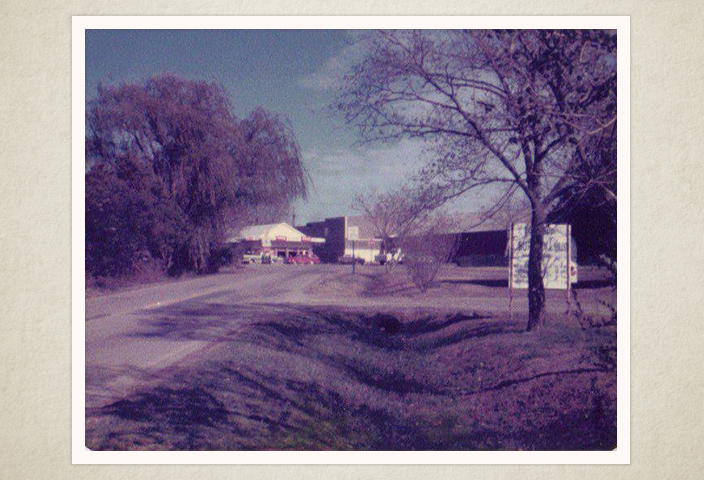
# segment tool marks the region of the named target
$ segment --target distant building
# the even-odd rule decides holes
[[[511,220],[501,216],[488,217],[481,214],[462,214],[451,217],[450,227],[445,234],[454,236],[454,243],[453,254],[450,261],[463,266],[489,266],[508,265],[508,243]]]
[[[314,245],[314,252],[325,262],[337,262],[343,257],[362,259],[366,263],[374,263],[377,255],[381,253],[381,239],[377,238],[374,226],[364,215],[327,218],[318,222],[310,222],[303,226],[295,227],[300,231],[312,237],[323,237],[325,242]]]
[[[266,256],[279,257],[284,259],[310,253],[315,245],[323,244],[326,239],[309,235],[285,223],[256,225],[243,228],[237,233],[230,236],[227,241],[237,246],[237,249],[246,254],[258,255],[262,254]]]
[[[450,261],[464,265],[501,265],[507,262],[508,233],[512,221],[503,217],[486,217],[479,214],[463,214],[451,216],[447,229],[440,235],[449,235],[453,237],[455,251]],[[314,252],[325,262],[338,262],[343,256],[352,257],[354,245],[354,256],[368,263],[375,263],[376,258],[381,252],[381,239],[377,237],[376,231],[371,221],[366,216],[359,215],[328,218],[318,222],[310,222],[305,225],[295,227],[300,231],[312,237],[324,237],[326,242],[314,245]],[[519,221],[525,216],[523,215],[511,220]]]

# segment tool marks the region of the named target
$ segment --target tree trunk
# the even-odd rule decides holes
[[[531,209],[531,220],[528,271],[528,286],[529,316],[527,328],[528,331],[533,331],[545,324],[545,292],[543,280],[542,262],[543,258],[543,241],[545,225],[545,217],[542,208],[534,205]]]
[[[193,268],[196,274],[202,274],[207,272],[210,250],[207,235],[200,227],[196,227],[194,233],[194,237],[191,241],[190,252],[191,259],[193,263]]]

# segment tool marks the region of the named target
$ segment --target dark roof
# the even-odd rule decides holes
[[[472,213],[468,214],[460,214],[450,215],[448,219],[449,223],[447,227],[447,233],[476,232],[504,230],[508,229],[508,225],[496,218],[487,218],[485,215],[477,213]]]

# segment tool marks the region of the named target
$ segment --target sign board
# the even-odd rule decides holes
[[[542,264],[544,287],[548,289],[568,289],[568,268],[572,271],[569,280],[573,284],[576,280],[576,265],[571,265],[568,256],[574,257],[574,253],[570,252],[571,240],[571,230],[568,225],[546,225],[543,241],[543,260]],[[528,225],[523,223],[513,225],[509,240],[511,249],[509,276],[512,288],[523,289],[528,289],[528,268],[530,237],[530,229]]]
[[[350,240],[355,241],[359,239],[359,227],[357,226],[349,226],[347,229],[347,239]]]
[[[275,237],[276,242],[277,241],[286,241],[287,239],[287,237],[282,235],[279,235]]]

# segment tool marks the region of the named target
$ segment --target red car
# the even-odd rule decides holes
[[[312,253],[308,254],[303,254],[288,258],[287,261],[288,264],[294,264],[298,265],[309,264],[319,264],[320,260],[318,256]]]

